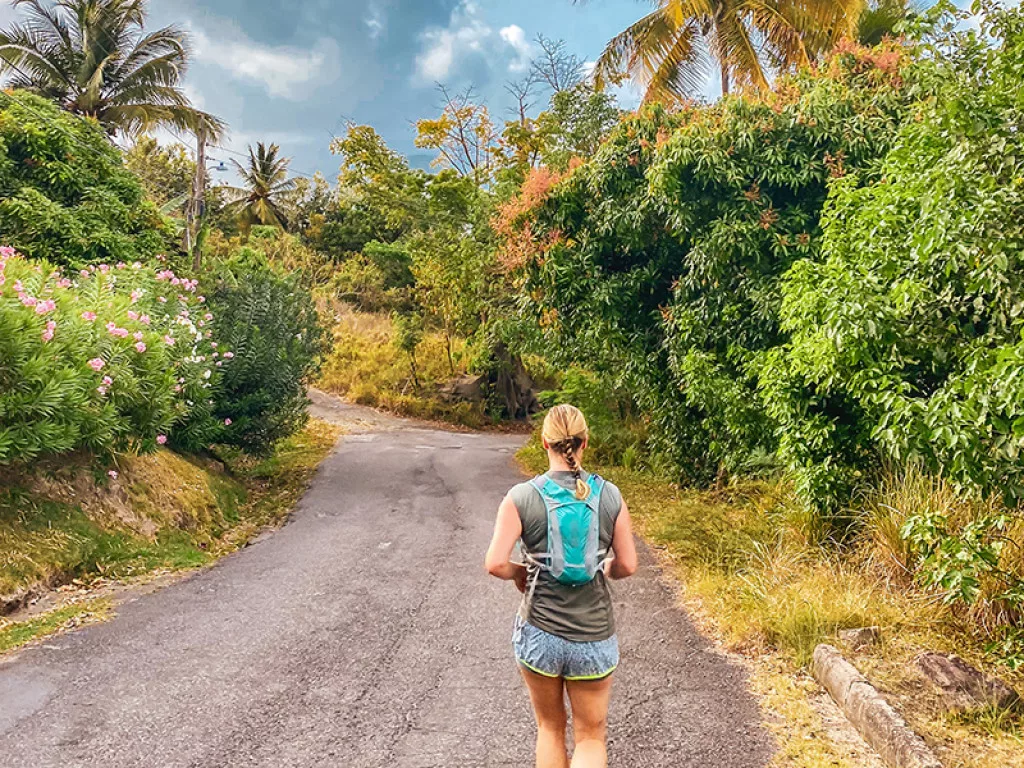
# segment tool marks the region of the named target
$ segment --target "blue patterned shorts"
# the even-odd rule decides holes
[[[543,631],[517,616],[513,636],[513,645],[517,661],[528,670],[547,677],[557,677],[575,681],[604,679],[614,672],[619,662],[619,651],[617,635],[602,641],[590,642],[573,642]]]

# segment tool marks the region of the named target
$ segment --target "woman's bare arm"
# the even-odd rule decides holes
[[[608,576],[613,579],[622,579],[630,577],[637,571],[638,559],[628,507],[624,500],[615,524],[612,542],[612,548],[614,555],[607,572]]]
[[[527,573],[525,566],[509,561],[515,545],[522,534],[522,526],[518,511],[510,496],[506,496],[499,507],[493,535],[485,560],[485,566],[488,573],[499,579],[515,581],[521,592],[525,588]]]

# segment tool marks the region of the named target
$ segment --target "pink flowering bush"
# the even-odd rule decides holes
[[[197,294],[197,283],[167,270],[157,271],[140,263],[92,266],[68,277],[43,260],[28,261],[9,247],[0,247],[0,464],[81,449],[100,453],[115,451],[147,451],[167,442],[189,450],[202,449],[219,438],[226,428],[221,417],[215,419],[214,408],[226,363],[225,351],[213,339],[214,319]]]

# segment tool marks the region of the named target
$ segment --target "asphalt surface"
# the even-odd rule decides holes
[[[289,524],[251,547],[177,584],[123,604],[114,620],[48,641],[0,664],[0,764],[3,768],[298,766],[448,768],[532,765],[533,716],[511,655],[510,636],[518,592],[484,575],[482,565],[496,507],[506,490],[521,479],[512,457],[523,438],[491,434],[461,434],[422,428],[316,396],[315,415],[347,423],[351,429],[322,467]],[[610,717],[610,765],[635,767],[752,768],[766,765],[772,748],[740,670],[711,649],[681,611],[646,549],[638,576],[615,587],[622,651]]]

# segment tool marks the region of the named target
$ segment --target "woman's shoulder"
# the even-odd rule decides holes
[[[534,484],[534,478],[531,478],[515,485],[509,490],[507,494],[521,511],[526,504],[537,494],[537,490]]]
[[[611,481],[602,477],[603,485],[601,493],[601,506],[613,515],[617,515],[621,508],[623,501],[623,497],[621,491],[617,485]]]

